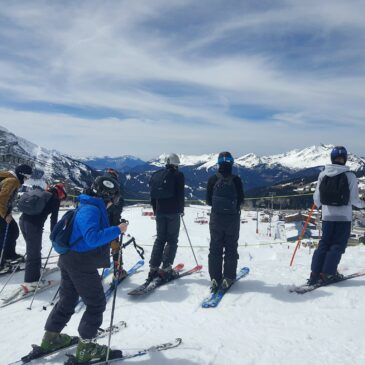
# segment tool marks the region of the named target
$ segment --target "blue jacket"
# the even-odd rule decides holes
[[[106,245],[118,237],[121,233],[119,227],[115,226],[110,227],[106,207],[104,201],[100,198],[89,196],[90,195],[81,194],[78,198],[80,204],[75,219],[73,229],[71,236],[71,243],[79,240],[70,250],[82,253],[80,252],[87,252]]]

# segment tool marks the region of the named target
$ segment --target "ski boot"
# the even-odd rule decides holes
[[[67,347],[72,343],[73,339],[74,338],[66,334],[61,334],[56,332],[46,331],[43,337],[40,347],[43,352],[47,353],[55,351],[62,348]]]
[[[93,340],[80,338],[76,351],[76,355],[75,358],[78,364],[86,363],[90,361],[102,360],[106,360],[107,353],[108,351],[108,347],[104,345],[100,345]],[[122,351],[118,350],[111,350],[110,348],[109,355],[110,360],[116,357],[122,357]]]
[[[213,294],[217,293],[218,289],[219,289],[219,285],[217,281],[215,280],[217,279],[212,279],[210,288],[210,292]]]
[[[148,276],[146,280],[146,284],[148,284],[154,280],[154,279],[159,277],[159,270],[161,270],[157,267],[150,267],[150,272],[149,270]]]
[[[311,273],[309,279],[307,279],[307,285],[309,286],[316,285],[319,281],[321,279],[320,274],[312,272]]]
[[[320,281],[322,285],[326,285],[340,281],[343,279],[344,275],[341,274],[337,272],[336,273],[332,275],[332,274],[321,273],[320,276]]]
[[[173,269],[171,265],[168,266],[160,270],[158,274],[161,279],[165,282],[168,282],[175,279],[179,276],[179,273]]]
[[[219,290],[219,291],[224,293],[225,292],[231,287],[234,281],[233,279],[225,278],[224,277],[220,285]]]

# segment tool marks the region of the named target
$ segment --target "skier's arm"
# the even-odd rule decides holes
[[[356,176],[352,173],[347,175],[349,183],[350,195],[350,203],[354,206],[358,208],[363,209],[365,208],[365,202],[359,198],[358,182]]]
[[[2,185],[0,193],[0,213],[1,217],[5,219],[7,215],[11,213],[12,207],[9,207],[9,202],[10,198],[17,188],[17,183],[16,185],[15,179],[4,179],[2,183]]]
[[[179,173],[177,177],[178,178],[177,185],[177,195],[178,207],[179,213],[184,213],[184,204],[185,190],[184,192],[185,184],[185,179],[183,174],[181,173]]]
[[[106,244],[118,238],[121,233],[119,226],[114,226],[106,228],[101,228],[100,225],[101,213],[97,207],[90,206],[88,210],[84,208],[79,210],[76,218],[79,224],[78,225],[84,241],[89,247],[95,248]]]
[[[244,200],[244,196],[243,185],[241,178],[238,176],[236,176],[234,180],[235,182],[237,193],[238,207],[239,207],[243,204]]]
[[[322,204],[321,203],[320,198],[319,187],[321,182],[323,178],[322,172],[318,178],[318,179],[315,191],[313,197],[314,204],[315,204],[317,208],[320,208]]]
[[[50,225],[51,233],[58,220],[59,209],[60,207],[60,202],[58,198],[54,197],[53,197],[50,199],[51,203],[51,209],[50,214],[51,212],[50,221]]]
[[[156,214],[156,199],[152,198],[151,199],[151,203],[154,214]]]
[[[210,206],[212,206],[212,199],[213,189],[216,181],[216,177],[215,175],[210,178],[209,179],[207,185],[206,200],[206,204]]]

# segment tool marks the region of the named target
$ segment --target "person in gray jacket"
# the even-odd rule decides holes
[[[347,152],[344,146],[336,146],[331,152],[331,160],[332,164],[326,165],[324,170],[319,175],[316,189],[313,197],[315,205],[319,208],[322,206],[322,237],[317,248],[314,252],[311,265],[311,272],[308,284],[313,285],[320,281],[335,281],[341,279],[342,276],[336,271],[340,261],[346,249],[351,230],[352,212],[352,206],[365,209],[365,202],[359,198],[358,184],[355,174],[345,165],[347,161]]]

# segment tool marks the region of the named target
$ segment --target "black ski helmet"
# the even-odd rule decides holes
[[[105,176],[109,176],[113,178],[117,181],[119,181],[120,177],[119,178],[119,174],[115,169],[111,168],[107,168],[105,171]]]
[[[232,165],[233,165],[234,161],[233,157],[230,152],[224,151],[226,152],[223,152],[219,153],[218,159],[217,163],[220,165],[224,163],[228,163]]]
[[[342,164],[342,161],[344,161],[343,165],[346,164],[348,155],[346,148],[342,146],[336,146],[332,149],[331,154],[331,160],[332,164]]]
[[[95,196],[103,198],[104,202],[109,202],[114,200],[115,196],[118,196],[120,193],[118,182],[114,179],[110,177],[102,176],[100,176],[96,178],[91,187],[91,190]]]

